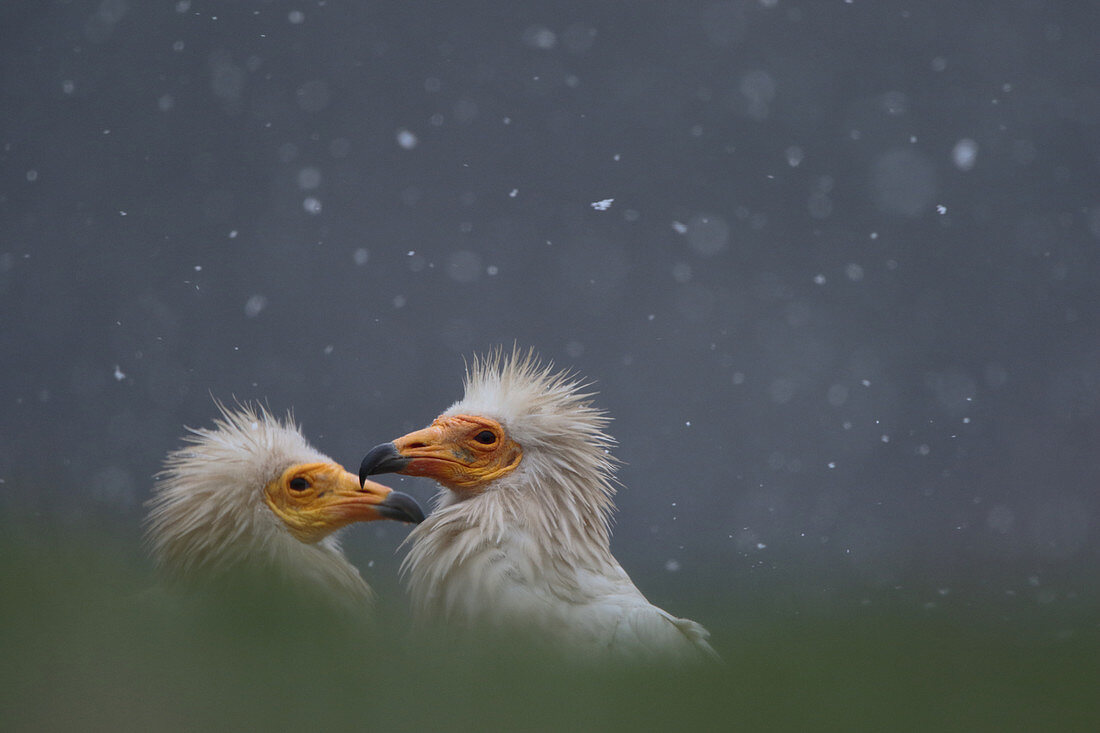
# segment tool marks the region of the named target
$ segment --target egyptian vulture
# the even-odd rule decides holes
[[[335,531],[353,522],[389,519],[417,523],[425,516],[417,503],[409,496],[370,481],[363,483],[308,443],[291,417],[281,422],[265,409],[242,404],[231,410],[219,403],[220,416],[213,428],[191,429],[184,446],[169,453],[157,478],[146,522],[146,539],[156,565],[172,579],[201,584],[235,570],[256,569],[273,571],[293,585],[319,590],[340,606],[361,607],[372,598],[371,589],[342,552]]]
[[[675,617],[647,601],[612,554],[609,546],[615,460],[609,454],[613,439],[603,431],[609,419],[591,403],[583,385],[567,372],[556,373],[532,354],[513,351],[510,357],[499,351],[474,361],[466,373],[465,396],[427,427],[371,449],[362,462],[359,477],[390,472],[434,478],[441,486],[435,511],[408,536],[412,546],[402,566],[417,617],[482,628],[503,626],[584,657],[662,661],[718,658],[707,642],[708,632],[696,622]]]

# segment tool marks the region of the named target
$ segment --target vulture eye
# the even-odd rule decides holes
[[[293,491],[299,492],[304,491],[310,488],[310,483],[306,478],[298,476],[289,481],[289,488]]]
[[[496,441],[496,435],[491,431],[487,430],[483,430],[475,436],[475,440],[480,443],[486,445],[490,445]]]

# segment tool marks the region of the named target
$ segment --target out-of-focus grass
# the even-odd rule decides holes
[[[707,618],[726,666],[670,670],[572,665],[511,640],[460,643],[410,631],[400,596],[379,604],[372,622],[336,613],[311,600],[247,577],[234,588],[195,599],[151,589],[149,571],[130,547],[98,537],[77,539],[0,540],[0,730],[366,729],[371,730],[868,730],[911,731],[1100,730],[1100,649],[1093,638],[1041,643],[1002,627],[989,631],[976,611],[968,618],[876,612],[854,617],[726,618],[719,608]]]

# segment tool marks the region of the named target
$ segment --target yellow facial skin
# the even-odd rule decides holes
[[[369,480],[361,487],[357,477],[334,463],[310,463],[291,466],[277,479],[265,487],[265,502],[299,541],[310,544],[316,543],[334,531],[353,522],[371,521],[388,518],[380,513],[378,507],[393,491],[389,488]]]
[[[506,435],[501,425],[494,420],[480,416],[455,415],[439,417],[427,428],[408,434],[392,442],[398,453],[411,461],[398,473],[432,478],[448,489],[458,492],[477,492],[490,482],[507,474],[517,467],[523,455],[522,448]]]

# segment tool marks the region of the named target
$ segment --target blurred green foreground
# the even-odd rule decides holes
[[[154,588],[147,568],[129,545],[103,539],[23,542],[0,539],[0,646],[0,731],[340,729],[379,730],[665,730],[1100,731],[1100,646],[1093,637],[1041,642],[1000,626],[991,632],[977,612],[966,618],[877,611],[856,617],[728,618],[720,608],[706,618],[726,667],[683,670],[572,666],[511,639],[461,644],[412,632],[404,616],[404,597],[392,597],[378,606],[371,622],[336,612],[255,578],[241,578],[232,588],[201,598],[182,597]]]

